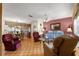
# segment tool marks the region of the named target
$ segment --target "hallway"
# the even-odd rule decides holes
[[[33,39],[28,39],[26,38],[22,40],[21,43],[21,47],[19,48],[15,51],[7,52],[6,50],[3,54],[3,56],[43,56],[43,43],[41,42],[34,42]]]

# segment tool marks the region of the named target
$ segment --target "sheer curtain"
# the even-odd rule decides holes
[[[79,36],[79,19],[75,19],[74,22],[74,34],[78,36]]]

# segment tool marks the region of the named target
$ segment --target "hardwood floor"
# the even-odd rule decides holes
[[[43,42],[34,42],[33,39],[28,39],[26,38],[22,40],[21,43],[21,47],[19,48],[15,51],[10,51],[8,52],[3,50],[3,51],[2,55],[5,56],[44,56]],[[75,48],[76,53],[74,54],[77,56],[79,56],[79,48]]]
[[[11,51],[9,52],[5,51],[3,52],[3,56],[43,56],[44,54],[43,47],[43,43],[41,42],[34,42],[33,39],[29,39],[25,38],[26,39],[23,39],[21,43],[21,47],[19,48],[15,51]]]

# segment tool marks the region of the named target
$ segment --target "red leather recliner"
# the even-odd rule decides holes
[[[35,42],[41,41],[39,40],[40,36],[38,32],[33,32],[33,37]]]
[[[5,34],[3,35],[2,36],[2,40],[4,44],[5,50],[8,51],[15,51],[16,49],[16,47],[19,42],[17,42],[15,41],[13,36],[11,35],[13,34]]]

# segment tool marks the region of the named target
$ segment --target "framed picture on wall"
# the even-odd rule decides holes
[[[51,24],[50,25],[50,29],[55,30],[61,30],[61,24],[59,23],[53,23]]]

